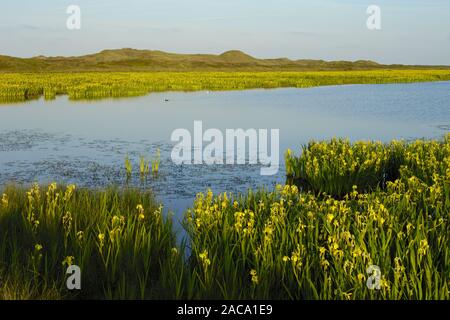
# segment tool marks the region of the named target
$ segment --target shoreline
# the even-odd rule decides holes
[[[144,96],[151,93],[174,92],[231,91],[262,89],[299,88],[308,88],[330,86],[374,84],[396,84],[441,82],[450,81],[450,70],[372,70],[370,71],[347,71],[283,72],[142,72],[94,72],[58,73],[10,73],[0,74],[0,104],[4,104],[32,100],[43,96],[47,100],[52,100],[61,95],[68,95],[70,100],[94,100],[108,98],[118,98]]]

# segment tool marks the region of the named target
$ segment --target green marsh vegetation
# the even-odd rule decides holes
[[[295,181],[303,188],[305,180],[311,188],[302,190],[294,184],[278,187],[272,192],[261,190],[234,197],[225,193],[215,196],[210,192],[198,195],[193,207],[186,214],[185,225],[190,237],[195,258],[199,288],[194,291],[197,297],[236,298],[309,299],[449,299],[449,280],[450,158],[450,134],[442,141],[418,141],[411,143],[394,141],[389,144],[358,142],[354,144],[338,139],[322,142],[311,142],[297,159],[287,151],[288,172],[304,179]],[[369,276],[366,269],[371,265],[379,266],[381,271],[380,290],[369,290],[366,285]],[[349,192],[342,196],[343,189]]]
[[[450,70],[369,70],[367,71],[329,71],[295,72],[176,72],[103,72],[65,73],[6,73],[0,74],[0,103],[11,103],[11,101],[22,101],[43,96],[47,99],[53,99],[58,95],[68,95],[70,99],[76,100],[85,99],[97,99],[115,97],[141,96],[153,92],[176,91],[225,90],[239,90],[261,88],[279,88],[286,87],[301,88],[330,85],[400,83],[450,80]]]
[[[127,180],[128,181],[129,181],[132,175],[133,170],[133,166],[132,162],[127,154],[124,161],[126,174]]]
[[[285,154],[286,172],[288,179],[291,183],[296,183],[303,188],[318,193],[324,193],[340,198],[352,192],[353,186],[357,186],[359,190],[369,192],[378,188],[385,188],[389,181],[394,181],[400,177],[402,170],[410,176],[414,176],[431,185],[436,177],[445,177],[450,167],[449,158],[450,151],[449,146],[450,135],[446,135],[443,141],[425,141],[419,140],[409,143],[395,140],[387,144],[370,141],[359,141],[353,144],[347,139],[339,139],[335,138],[329,141],[312,141],[303,146],[299,157],[294,156],[292,150],[288,150]]]
[[[159,147],[156,151],[156,153],[155,157],[152,161],[152,175],[156,177],[158,175],[159,171],[160,164],[161,160],[161,155]]]
[[[0,212],[0,299],[19,298],[60,298],[129,299],[157,298],[161,295],[162,271],[170,261],[176,242],[170,217],[163,217],[162,208],[155,201],[151,193],[128,189],[121,191],[113,188],[102,191],[92,191],[84,189],[78,189],[73,185],[59,187],[53,183],[46,187],[35,185],[29,190],[11,186],[4,188]],[[70,291],[66,289],[65,270],[71,264],[78,265],[82,270],[82,291]]]
[[[149,193],[133,189],[96,191],[58,187],[54,184],[44,187],[33,186],[29,191],[12,186],[3,188],[0,209],[0,298],[115,298],[282,299],[449,299],[450,173],[450,134],[442,140],[382,143],[370,142],[350,142],[337,139],[307,144],[299,157],[288,150],[286,160],[291,183],[270,191],[262,189],[238,195],[226,193],[215,195],[210,191],[198,194],[191,208],[184,213],[183,225],[188,236],[182,243],[176,243],[172,219],[163,217],[162,210]],[[70,262],[79,265],[83,271],[81,292],[71,292],[65,289],[64,270]],[[369,275],[366,269],[372,265],[380,266],[380,289],[371,290],[366,285]]]
[[[147,159],[146,156],[142,155],[139,156],[139,175],[141,182],[144,182],[148,177],[151,171],[153,178],[157,178],[159,173],[160,166],[161,160],[161,153],[159,148],[156,149],[154,158]],[[133,175],[133,163],[129,156],[125,155],[124,164],[126,176],[126,181],[129,182]]]
[[[139,164],[140,171],[140,175],[141,179],[145,179],[148,175],[150,171],[149,162],[150,161],[146,160],[145,156],[143,156],[141,155],[139,159],[140,161],[140,166]]]

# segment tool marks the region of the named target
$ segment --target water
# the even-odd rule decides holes
[[[190,166],[176,166],[171,162],[170,153],[174,144],[169,141],[173,129],[186,128],[192,132],[194,120],[202,120],[204,129],[217,128],[223,131],[227,128],[280,129],[280,159],[283,166],[283,152],[287,147],[298,151],[301,145],[312,139],[328,139],[334,136],[348,137],[352,140],[366,139],[388,141],[392,139],[439,138],[450,130],[450,81],[433,83],[335,86],[301,89],[280,89],[218,92],[164,93],[151,94],[144,97],[90,101],[70,101],[64,96],[52,101],[37,100],[0,106],[0,185],[12,182],[27,185],[36,181],[43,183],[54,181],[92,187],[104,187],[112,184],[122,186],[126,184],[124,159],[127,154],[133,161],[135,172],[139,170],[139,155],[154,156],[157,149],[161,150],[160,174],[157,179],[150,178],[142,185],[137,172],[130,183],[145,188],[152,188],[163,203],[180,218],[183,212],[192,202],[196,193],[210,188],[215,192],[227,191],[240,192],[261,186],[269,188],[285,181],[284,167],[275,176],[260,176],[260,165]]]

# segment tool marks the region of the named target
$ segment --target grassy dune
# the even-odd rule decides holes
[[[252,72],[257,71],[336,71],[390,69],[450,69],[450,66],[436,66],[392,65],[386,65],[367,60],[351,61],[330,61],[306,59],[294,60],[285,58],[259,59],[237,50],[228,51],[221,54],[190,54],[170,53],[154,50],[139,50],[128,48],[123,49],[105,50],[97,53],[80,56],[66,57],[52,57],[40,56],[29,58],[22,58],[0,55],[0,72],[84,72],[88,71],[105,72],[130,72],[137,71],[141,72],[170,71],[198,71],[231,71],[235,72],[242,71]]]
[[[450,80],[450,70],[373,70],[371,71],[340,71],[294,72],[163,72],[144,73],[140,72],[86,73],[10,73],[0,74],[0,102],[6,103],[14,101],[21,101],[43,96],[47,99],[53,99],[58,95],[68,95],[70,99],[97,99],[109,97],[121,97],[145,95],[152,92],[173,91],[228,90],[236,90],[260,88],[271,88],[290,87],[299,88],[331,85],[401,83]]]

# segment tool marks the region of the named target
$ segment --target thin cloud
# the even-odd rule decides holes
[[[217,17],[212,17],[200,18],[201,21],[214,21],[229,20],[246,19],[249,17],[247,16],[219,16]]]
[[[0,29],[7,30],[15,31],[16,30],[20,31],[23,30],[37,30],[45,28],[43,27],[37,26],[35,25],[22,24],[18,25],[2,25],[1,24]]]
[[[40,29],[40,27],[33,25],[23,24],[18,27],[20,28],[30,30],[36,30]]]
[[[139,22],[135,23],[120,23],[96,22],[96,26],[99,27],[106,29],[112,28],[116,29],[129,30],[133,29],[146,30],[150,30],[164,32],[171,32],[176,33],[181,32],[184,30],[180,27],[174,27],[154,25],[149,24],[144,22],[142,23]]]
[[[293,36],[301,37],[314,38],[335,38],[336,36],[337,35],[319,33],[306,31],[301,31],[296,30],[292,31],[288,31],[287,34]]]

